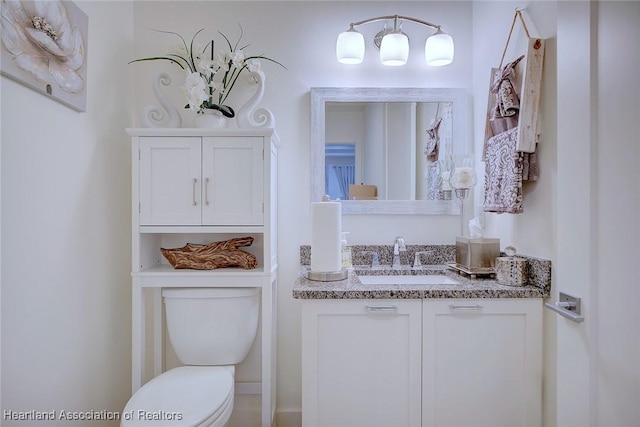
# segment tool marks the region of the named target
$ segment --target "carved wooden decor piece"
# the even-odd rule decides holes
[[[185,269],[208,270],[229,267],[241,267],[247,269],[252,269],[257,267],[257,260],[255,256],[243,250],[237,248],[250,246],[253,242],[253,237],[242,237],[208,244],[204,245],[188,243],[184,247],[168,249],[161,248],[161,253],[175,269]]]

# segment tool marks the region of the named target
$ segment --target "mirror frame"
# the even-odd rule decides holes
[[[470,132],[467,95],[465,89],[451,88],[361,88],[315,87],[311,89],[311,145],[310,149],[311,187],[311,202],[321,201],[324,194],[325,180],[325,108],[327,102],[451,102],[453,114],[452,121],[452,139],[454,143],[454,152],[472,153],[469,136]],[[460,210],[455,198],[449,201],[435,200],[342,200],[342,214],[398,214],[421,215],[460,215]]]

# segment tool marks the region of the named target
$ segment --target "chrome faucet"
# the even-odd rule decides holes
[[[393,264],[392,262],[393,267],[401,267],[400,252],[406,251],[406,248],[404,239],[402,236],[398,236],[394,238],[393,260]]]

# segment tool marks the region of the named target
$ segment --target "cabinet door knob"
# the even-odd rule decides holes
[[[197,179],[195,178],[193,179],[192,194],[192,205],[195,206],[197,205],[196,198],[196,191]]]

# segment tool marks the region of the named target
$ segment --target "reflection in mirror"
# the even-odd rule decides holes
[[[375,187],[371,190],[377,200],[442,200],[448,196],[449,187],[447,181],[449,160],[452,156],[452,102],[326,102],[325,107],[325,193],[333,199],[348,200],[363,198],[349,193],[350,185],[361,184]],[[359,188],[351,190],[364,190]]]
[[[343,202],[343,213],[350,214],[370,213],[419,214],[456,214],[458,206],[449,200],[448,175],[452,156],[470,152],[467,142],[465,94],[462,89],[387,89],[365,88],[312,88],[312,148],[311,152],[312,188],[312,201],[320,200],[324,194]]]

